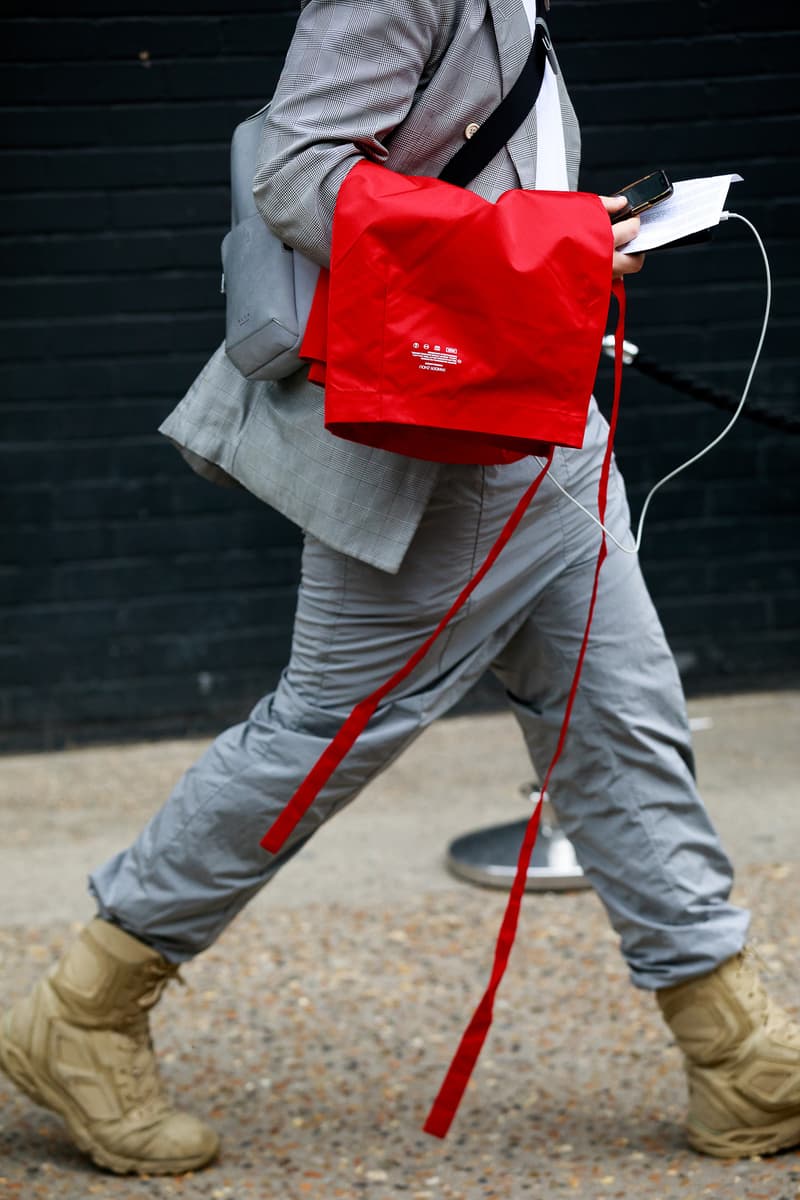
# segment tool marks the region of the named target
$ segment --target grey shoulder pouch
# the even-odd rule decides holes
[[[303,365],[298,353],[305,329],[319,273],[319,267],[297,251],[285,245],[271,232],[256,208],[252,187],[256,158],[269,105],[238,125],[234,133],[231,146],[231,229],[222,242],[223,287],[226,297],[226,353],[241,374],[249,380],[272,380],[287,377]]]

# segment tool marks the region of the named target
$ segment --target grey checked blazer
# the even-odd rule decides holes
[[[338,188],[349,169],[364,156],[407,174],[436,175],[463,142],[468,123],[485,121],[518,76],[530,50],[530,31],[522,0],[392,0],[384,4],[358,0],[305,0],[273,101],[253,185],[258,208],[268,225],[283,239],[323,266],[328,261],[333,213]],[[278,383],[250,383],[238,374],[220,346],[160,431],[181,447],[192,466],[210,478],[230,476],[326,544],[390,572],[397,571],[437,479],[439,465],[349,443],[326,432],[323,423],[321,389],[307,381],[305,369]],[[509,188],[535,186],[536,122],[533,112],[503,150],[471,184],[472,190],[493,201]],[[570,186],[576,188],[580,147],[577,122],[559,73],[559,82]]]

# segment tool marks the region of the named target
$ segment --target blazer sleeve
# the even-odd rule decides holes
[[[405,117],[442,33],[447,6],[422,0],[389,3],[349,2],[344,4],[329,0],[308,0],[303,8],[271,106],[259,152],[253,186],[256,205],[266,223],[278,237],[324,267],[329,263],[333,213],[339,186],[350,169],[365,158],[381,164],[387,158],[386,137]]]

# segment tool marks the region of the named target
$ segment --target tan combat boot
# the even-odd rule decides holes
[[[6,1014],[0,1029],[0,1067],[32,1100],[63,1117],[76,1144],[99,1165],[118,1173],[172,1174],[198,1168],[213,1158],[219,1145],[216,1135],[196,1118],[171,1110],[164,1095],[150,1039],[148,1014],[177,970],[158,953],[111,924],[97,918],[86,927],[52,972]]]
[[[706,976],[656,992],[660,1009],[686,1059],[689,1092],[688,1141],[694,1149],[723,1159],[768,1154],[800,1143],[800,1027],[767,996],[746,950]]]

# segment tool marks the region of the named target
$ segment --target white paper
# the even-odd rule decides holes
[[[711,177],[674,182],[672,196],[640,214],[640,233],[622,248],[626,253],[643,252],[715,226],[719,223],[731,182],[741,181],[742,177],[736,173]]]

